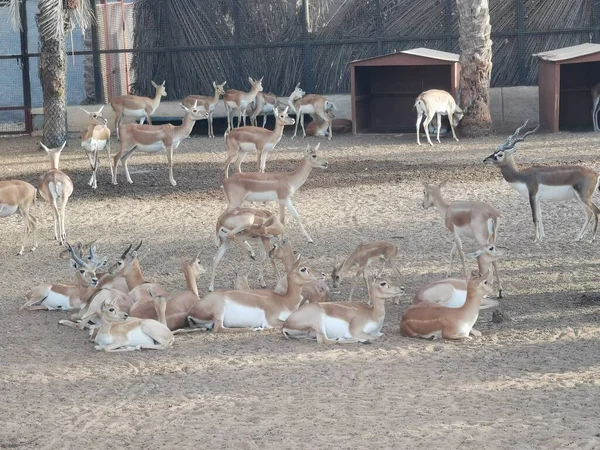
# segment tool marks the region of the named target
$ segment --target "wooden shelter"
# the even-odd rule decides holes
[[[600,82],[600,44],[587,43],[539,53],[532,55],[539,59],[539,73],[538,77],[539,93],[539,121],[542,127],[552,132],[557,132],[561,130],[593,130],[591,87]]]
[[[350,63],[351,73],[351,93],[353,133],[386,133],[415,132],[416,113],[414,107],[415,99],[421,92],[431,89],[444,89],[457,98],[460,70],[459,55],[425,48],[417,48],[371,58],[353,61]]]

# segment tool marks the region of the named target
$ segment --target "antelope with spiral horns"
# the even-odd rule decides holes
[[[112,173],[110,141],[111,133],[107,125],[108,121],[101,114],[104,105],[96,112],[90,112],[80,107],[89,117],[88,128],[81,133],[81,145],[88,157],[92,171],[92,176],[88,183],[93,189],[97,189],[97,172],[99,164],[99,152],[107,148],[108,162]]]
[[[593,218],[591,243],[594,241],[598,225],[598,215],[600,211],[591,199],[599,184],[599,176],[597,172],[589,168],[577,165],[533,166],[522,169],[515,163],[513,156],[517,150],[516,144],[524,141],[526,137],[534,133],[539,127],[527,132],[522,136],[518,136],[522,129],[527,125],[528,121],[516,130],[494,153],[483,160],[484,164],[490,164],[500,168],[503,177],[524,199],[529,200],[535,231],[534,241],[545,239],[545,234],[542,220],[541,201],[564,201],[575,199],[582,205],[586,215],[585,221],[575,240],[580,241]]]
[[[8,180],[6,181],[0,181],[0,217],[6,217],[18,213],[23,218],[25,229],[23,236],[21,248],[18,254],[22,256],[24,249],[28,235],[33,234],[33,244],[32,251],[35,251],[37,247],[37,237],[36,226],[37,220],[30,212],[30,208],[35,203],[37,191],[35,187],[26,182],[18,180]]]
[[[144,119],[147,119],[149,124],[152,125],[151,117],[159,106],[162,97],[167,97],[165,85],[165,81],[160,85],[156,84],[153,80],[150,84],[156,89],[154,98],[132,95],[125,95],[113,98],[110,103],[115,113],[115,128],[117,136],[120,139],[119,129],[123,121],[124,117],[140,118],[140,124],[144,124]]]

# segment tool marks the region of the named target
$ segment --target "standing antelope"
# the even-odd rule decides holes
[[[450,125],[454,139],[458,142],[455,132],[455,127],[457,127],[464,114],[463,110],[457,105],[451,94],[445,91],[436,89],[432,89],[421,93],[417,98],[414,106],[417,111],[417,116],[416,129],[418,145],[421,145],[420,140],[420,125],[423,118],[425,116],[423,124],[428,142],[433,147],[430,137],[428,127],[434,116],[437,115],[437,140],[440,144],[441,115],[448,116]]]
[[[496,242],[500,213],[486,202],[474,201],[454,201],[450,203],[445,202],[440,191],[445,182],[437,186],[432,186],[424,183],[424,198],[422,204],[423,208],[427,209],[433,206],[440,212],[447,228],[453,235],[454,241],[450,256],[450,263],[447,276],[451,276],[455,253],[458,252],[465,276],[468,276],[462,244],[461,237],[468,237],[476,240],[479,245],[492,244]],[[494,269],[498,272],[494,262]]]
[[[397,258],[398,250],[397,246],[391,243],[383,241],[378,241],[368,244],[359,244],[352,254],[339,266],[334,266],[331,276],[334,288],[338,288],[341,282],[343,276],[347,276],[348,272],[355,267],[357,268],[356,276],[353,280],[349,297],[350,302],[358,279],[362,274],[368,290],[370,283],[365,269],[372,263],[379,260],[383,260],[383,264],[377,276],[380,277],[384,270],[387,264],[400,279],[401,275],[397,265]]]
[[[124,125],[121,129],[120,136],[120,145],[119,152],[114,156],[112,179],[113,184],[117,185],[117,164],[121,160],[124,167],[127,181],[132,184],[132,182],[128,169],[128,161],[135,150],[147,153],[156,153],[164,150],[166,151],[169,168],[169,178],[172,186],[176,186],[176,182],[173,176],[173,151],[178,148],[182,140],[188,138],[196,121],[208,118],[208,114],[195,103],[193,107],[189,108],[180,103],[180,105],[186,112],[181,125],[175,126],[171,124],[159,125],[146,125],[133,123]]]
[[[462,339],[469,339],[469,334],[476,336],[481,336],[480,332],[472,328],[478,317],[483,296],[491,292],[487,283],[488,273],[471,278],[468,282],[465,304],[458,308],[451,308],[435,303],[425,302],[412,305],[402,315],[400,326],[400,332],[403,336],[427,338]]]
[[[306,137],[306,132],[304,126],[304,114],[315,114],[328,124],[328,137],[329,141],[332,137],[332,130],[331,121],[326,112],[328,110],[337,109],[334,104],[325,97],[321,95],[313,94],[305,95],[305,91],[300,88],[300,84],[299,82],[288,99],[288,103],[296,115],[296,124],[294,134],[291,139],[297,136],[298,121],[301,124],[303,132],[303,137]]]
[[[257,126],[257,118],[261,113],[263,117],[263,128],[265,127],[267,119],[267,113],[272,112],[275,116],[277,115],[276,110],[279,102],[277,96],[272,93],[259,92],[253,102],[247,107],[247,112],[250,112],[250,121],[252,126]]]
[[[309,242],[314,242],[301,222],[300,217],[292,202],[292,196],[305,182],[314,167],[326,169],[329,165],[326,160],[318,157],[317,153],[320,143],[312,150],[308,145],[304,157],[297,169],[291,172],[255,173],[237,173],[223,180],[222,184],[228,201],[228,210],[240,207],[245,200],[262,202],[269,201],[278,201],[279,205],[281,223],[285,224],[285,211],[286,207],[297,221],[303,234]]]
[[[108,161],[111,171],[112,178],[112,171],[110,142],[111,132],[107,125],[108,121],[101,114],[104,105],[96,112],[89,112],[83,108],[81,108],[90,118],[87,129],[81,132],[81,145],[88,157],[92,170],[92,176],[88,183],[93,189],[97,189],[97,173],[99,162],[99,152],[105,148],[107,149]]]
[[[312,303],[300,307],[287,318],[282,327],[283,336],[289,339],[316,339],[319,344],[331,344],[368,343],[382,336],[381,330],[385,317],[385,299],[401,295],[405,288],[401,286],[391,286],[384,280],[375,280],[369,287],[369,294],[372,304],[344,302]]]
[[[115,113],[115,128],[117,136],[120,139],[119,129],[124,117],[134,117],[134,119],[141,118],[139,123],[143,125],[145,117],[150,125],[152,122],[151,117],[159,106],[162,97],[167,97],[165,85],[165,80],[162,85],[158,85],[153,81],[150,82],[156,91],[154,98],[132,95],[125,95],[113,98],[110,104]]]
[[[28,235],[33,234],[33,244],[32,251],[35,251],[37,247],[37,237],[36,224],[37,220],[30,212],[30,208],[35,203],[37,191],[35,187],[25,181],[15,180],[9,180],[5,181],[0,181],[0,217],[6,217],[18,213],[23,219],[25,230],[23,236],[21,248],[18,254],[22,256]]]
[[[262,81],[263,77],[258,80],[255,80],[249,76],[249,81],[251,85],[250,91],[248,92],[232,89],[226,91],[224,95],[224,102],[227,114],[228,125],[228,129],[233,129],[233,110],[237,108],[238,116],[238,120],[237,127],[241,127],[242,115],[244,126],[246,125],[246,109],[255,99],[258,93],[263,91]]]
[[[291,125],[295,123],[294,119],[290,118],[287,113],[288,109],[287,107],[280,113],[276,107],[275,112],[276,123],[273,131],[267,129],[254,126],[246,126],[230,130],[229,128],[225,133],[225,142],[228,148],[228,156],[225,165],[225,176],[227,179],[230,164],[237,155],[236,166],[237,171],[241,173],[241,165],[245,158],[248,152],[257,152],[257,163],[259,172],[265,172],[266,161],[268,154],[280,141],[283,134],[284,126]]]
[[[60,155],[66,144],[66,140],[59,149],[50,149],[42,143],[40,143],[48,155],[50,160],[50,170],[43,174],[40,178],[38,189],[42,197],[51,204],[51,208],[54,221],[54,227],[55,239],[59,240],[59,244],[62,245],[66,239],[65,218],[65,211],[68,200],[73,191],[73,183],[69,176],[58,169]]]
[[[598,124],[598,114],[600,107],[600,82],[592,87],[591,92],[592,99],[593,103],[593,107],[592,114],[594,131],[600,131],[600,128]]]
[[[221,97],[225,92],[224,88],[226,81],[220,84],[216,84],[213,80],[213,86],[215,90],[214,96],[189,95],[182,102],[182,104],[190,109],[196,105],[205,109],[208,113],[208,138],[214,138],[213,117],[214,111]]]
[[[600,211],[592,201],[592,197],[599,184],[599,174],[593,170],[582,166],[572,165],[546,166],[534,166],[521,170],[514,161],[513,156],[517,149],[515,145],[537,130],[539,126],[520,137],[518,135],[528,121],[521,125],[494,153],[483,160],[484,164],[489,164],[499,167],[504,179],[525,199],[529,199],[535,230],[535,241],[545,238],[540,201],[565,201],[576,198],[583,206],[586,216],[584,224],[575,241],[581,240],[593,217],[594,218],[591,242],[594,241],[598,224],[598,215]]]

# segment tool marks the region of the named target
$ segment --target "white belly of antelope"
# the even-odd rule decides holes
[[[352,339],[349,328],[349,323],[345,320],[325,315],[323,317],[323,328],[328,339]]]
[[[562,201],[569,200],[575,198],[575,192],[572,186],[557,186],[539,185],[538,191],[538,195],[541,200],[552,201]]]
[[[90,144],[90,150],[94,150],[99,151],[103,150],[105,148],[107,141],[105,140],[97,140],[91,139]]]
[[[254,192],[249,194],[246,198],[247,201],[256,202],[274,201],[277,200],[277,193],[274,191],[267,191],[263,192]]]
[[[123,111],[123,115],[125,116],[132,117],[136,117],[145,116],[146,114],[145,110],[143,109],[134,110],[124,109]]]
[[[256,152],[257,150],[256,146],[254,143],[250,142],[244,142],[239,144],[240,148],[240,151],[245,152]]]
[[[162,141],[160,141],[155,143],[146,145],[141,144],[137,145],[137,150],[148,153],[156,153],[165,150],[165,147]]]
[[[223,320],[223,326],[227,328],[243,328],[268,327],[264,311],[262,309],[239,304],[233,301],[226,299],[225,302],[225,310]]]
[[[42,301],[41,305],[49,309],[55,309],[68,310],[72,309],[69,301],[69,297],[49,290],[46,298]]]
[[[303,114],[311,114],[315,112],[315,109],[313,105],[304,105],[300,106],[300,112]]]
[[[450,298],[444,302],[442,302],[443,305],[450,308],[459,308],[463,306],[466,301],[467,293],[466,291],[454,289]]]
[[[18,209],[18,205],[13,205],[1,204],[0,202],[0,217],[6,217],[11,215],[15,213]]]
[[[129,345],[133,346],[137,346],[152,345],[156,342],[149,336],[142,331],[141,327],[137,327],[127,333],[127,340]]]

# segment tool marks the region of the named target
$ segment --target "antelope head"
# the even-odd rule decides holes
[[[222,95],[224,95],[225,91],[224,87],[226,83],[226,81],[220,84],[216,84],[215,80],[214,82],[213,80],[213,86],[217,95],[220,97]]]
[[[304,159],[308,160],[313,168],[314,167],[325,169],[329,168],[328,167],[328,162],[326,159],[318,157],[317,152],[320,146],[320,143],[318,143],[313,150],[312,148],[311,150],[310,145],[307,146]]]
[[[427,209],[434,206],[434,197],[441,197],[441,189],[447,182],[443,182],[437,186],[429,185],[423,182],[424,189],[423,193],[424,197],[422,204],[423,209]]]
[[[517,151],[516,144],[525,140],[527,136],[536,132],[540,127],[540,125],[524,134],[523,136],[519,136],[519,134],[523,128],[528,124],[528,118],[524,123],[524,124],[517,128],[515,132],[507,138],[505,142],[499,146],[495,152],[483,160],[483,164],[489,164],[497,166],[503,166],[507,164],[507,159]]]
[[[108,323],[121,322],[128,318],[128,314],[120,310],[118,306],[114,302],[110,301],[104,301],[101,306],[100,311],[100,319]]]
[[[302,255],[298,254],[296,260],[289,273],[290,277],[294,284],[298,286],[302,286],[317,280],[321,279],[321,277],[316,275],[307,267],[300,265],[300,259]]]
[[[130,244],[120,257],[115,264],[114,264],[108,269],[109,273],[114,275],[123,276],[126,272],[133,264],[137,257],[137,252],[141,247],[144,241],[140,241],[140,242],[136,248],[132,250],[134,244]]]
[[[209,115],[203,107],[198,107],[197,102],[198,104],[197,99],[192,107],[190,109],[181,103],[179,104],[186,112],[186,114],[190,114],[193,120],[200,120],[207,119]]]
[[[293,99],[298,99],[304,97],[304,96],[306,93],[300,87],[300,83],[299,83],[295,86],[294,90],[290,96]]]
[[[87,111],[86,109],[80,107],[80,109],[84,111],[90,118],[94,124],[99,125],[107,125],[108,121],[107,119],[102,116],[102,111],[104,107],[104,105],[102,105],[98,111],[94,112]]]
[[[156,89],[157,95],[159,95],[162,97],[166,97],[167,95],[165,84],[166,80],[165,79],[161,85],[156,84],[154,81],[151,81],[152,86]]]
[[[98,283],[98,279],[96,275],[96,265],[92,263],[84,261],[77,253],[73,247],[67,242],[68,249],[71,256],[71,264],[74,269],[76,269],[78,278],[82,281],[89,286],[95,287]]]
[[[258,92],[262,92],[263,90],[262,82],[264,77],[259,78],[261,79],[255,80],[251,77],[248,78],[253,90],[256,87],[258,90]]]
[[[404,286],[397,286],[389,285],[386,280],[378,279],[376,278],[370,286],[369,291],[370,297],[374,298],[385,299],[396,297],[404,293]]]
[[[476,251],[464,255],[472,259],[476,259],[480,257],[489,262],[493,262],[506,256],[509,254],[509,249],[506,247],[497,246],[493,244],[487,244],[479,247]]]
[[[279,124],[286,125],[294,125],[296,121],[292,118],[288,116],[288,111],[289,107],[287,107],[282,111],[280,112],[277,107],[276,107],[274,111],[274,114],[276,118],[276,122]]]

